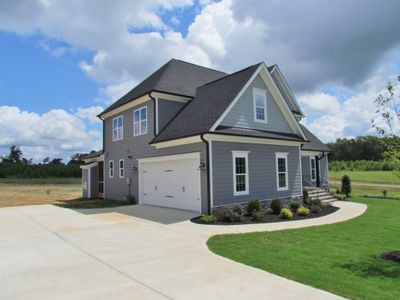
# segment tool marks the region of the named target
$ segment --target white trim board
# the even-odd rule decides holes
[[[152,100],[148,94],[145,95],[140,97],[132,100],[131,101],[112,110],[108,112],[101,115],[99,116],[103,119],[105,119],[125,111],[129,109],[142,104],[150,100]]]
[[[237,196],[248,195],[249,193],[249,162],[248,155],[250,151],[240,151],[232,150],[232,162],[233,182],[233,196]],[[236,171],[236,158],[245,158],[245,164],[246,162],[245,169],[245,173],[241,173],[237,174]],[[236,176],[239,175],[245,175],[245,190],[243,191],[236,191],[236,186],[237,182],[236,181]]]
[[[80,168],[83,169],[89,169],[98,165],[98,162],[92,162],[92,163],[85,165],[81,165]]]
[[[308,156],[317,156],[322,155],[322,152],[316,151],[311,151],[303,150],[302,149],[301,154],[303,157]]]
[[[186,159],[199,158],[200,160],[200,152],[192,152],[190,153],[178,154],[174,155],[158,156],[154,157],[142,158],[138,158],[137,160],[139,164],[151,162],[165,161],[168,160],[179,160]]]

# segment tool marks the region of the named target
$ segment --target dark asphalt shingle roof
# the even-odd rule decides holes
[[[301,128],[309,142],[304,143],[302,149],[302,150],[317,151],[331,152],[330,148],[321,141],[310,131],[303,125],[300,123],[299,123]]]
[[[79,160],[88,159],[92,158],[97,157],[103,154],[103,150],[99,150],[101,151],[92,152],[88,154],[82,155],[79,159]]]
[[[175,59],[172,59],[148,77],[125,95],[102,112],[101,115],[131,101],[152,91],[156,91],[185,96],[194,97],[198,87],[227,75],[226,73]]]
[[[158,136],[153,139],[152,143],[170,140],[204,133],[208,132],[213,125],[228,107],[257,69],[261,63],[260,63],[208,83],[198,88],[195,96],[171,122],[162,130]]]
[[[221,126],[216,129],[214,133],[240,136],[259,137],[270,139],[275,139],[293,141],[299,141],[303,142],[304,140],[303,138],[295,134],[282,133],[276,132],[267,131],[263,131],[251,129],[232,127],[223,127]]]

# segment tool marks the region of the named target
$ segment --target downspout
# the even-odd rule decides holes
[[[322,156],[316,156],[316,164],[317,180],[317,187],[320,187],[321,186],[320,171],[320,165],[319,161],[325,157],[325,152],[322,152]]]
[[[206,151],[207,169],[207,213],[210,214],[211,214],[211,203],[210,184],[211,186],[210,177],[210,159],[209,142],[205,139],[204,138],[204,134],[203,134],[200,136],[202,141],[206,144]]]
[[[151,95],[152,91],[151,93],[150,91],[149,96],[153,101],[153,105],[154,109],[153,110],[153,121],[154,119],[153,126],[153,132],[155,138],[158,135],[156,126],[157,128],[158,119],[157,121],[158,105],[158,100]]]

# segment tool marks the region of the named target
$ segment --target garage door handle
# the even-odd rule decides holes
[[[174,196],[168,195],[163,196],[169,198],[174,198]]]
[[[182,192],[185,193],[185,187],[183,185],[182,189]]]
[[[157,191],[158,191],[158,186],[154,186],[154,190]]]

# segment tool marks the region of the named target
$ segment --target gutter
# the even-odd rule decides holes
[[[152,92],[154,91],[151,91],[148,95],[153,101],[153,108],[154,106],[153,113],[153,121],[154,119],[153,126],[153,132],[155,138],[157,135],[157,130],[156,126],[158,122],[157,118],[158,104],[158,100],[152,96]]]
[[[204,138],[204,134],[201,134],[201,139],[206,145],[206,150],[207,168],[207,213],[210,214],[211,214],[211,197],[210,188],[211,184],[210,179],[210,159],[209,142],[205,139]]]

